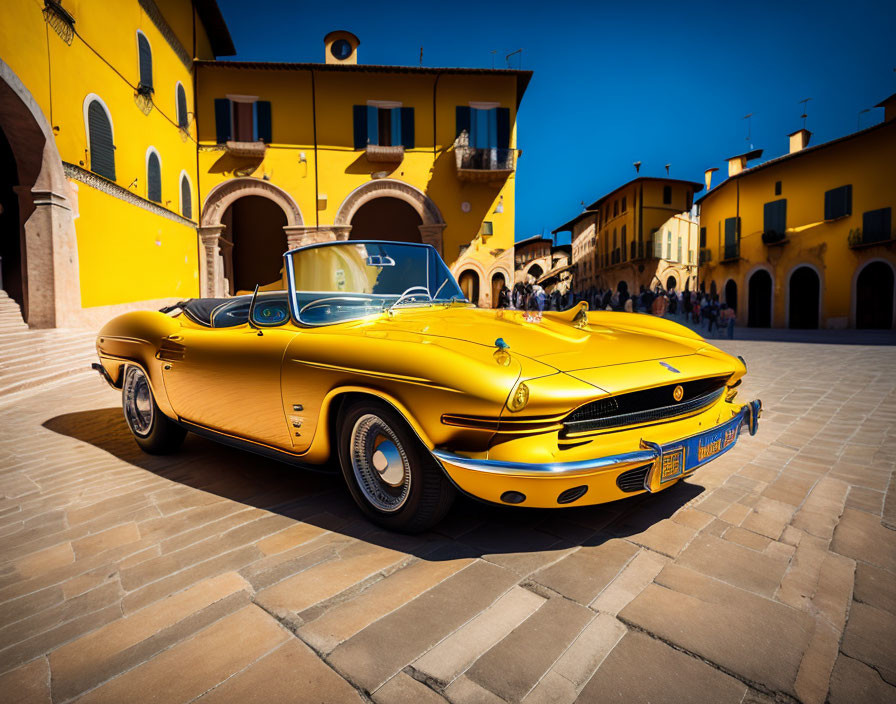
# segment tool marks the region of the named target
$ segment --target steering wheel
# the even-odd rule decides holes
[[[333,296],[312,301],[301,308],[299,312],[299,318],[305,312],[321,306],[329,305],[329,302],[338,301],[364,302],[368,299],[361,298],[357,298],[346,296]]]
[[[433,300],[428,288],[420,285],[416,285],[408,288],[400,295],[396,301],[389,306],[389,310],[390,310],[398,305],[404,300],[411,297],[414,291],[422,291],[426,296],[427,300],[431,301]]]

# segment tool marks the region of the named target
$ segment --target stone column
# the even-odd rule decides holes
[[[288,249],[293,249],[304,246],[324,242],[346,240],[352,226],[296,226],[288,225],[283,228],[287,238]]]
[[[443,244],[443,231],[446,226],[445,222],[435,224],[424,224],[418,226],[421,236],[422,242],[433,246],[440,256],[444,257]]]
[[[200,296],[205,297],[221,297],[227,295],[224,267],[224,258],[222,249],[232,247],[231,243],[223,238],[220,234],[225,230],[225,225],[215,225],[197,228],[204,251],[204,255],[200,262]]]

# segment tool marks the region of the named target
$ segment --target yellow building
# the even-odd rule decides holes
[[[556,229],[553,233],[570,232],[572,240],[572,259],[576,268],[575,289],[581,296],[593,288],[617,290],[621,285],[630,292],[638,292],[642,286],[695,290],[697,269],[695,260],[696,220],[688,214],[692,208],[694,194],[703,188],[699,183],[668,178],[639,177],[617,188],[588,206],[585,211]]]
[[[740,323],[756,327],[805,328],[892,328],[894,324],[894,271],[896,264],[892,215],[896,197],[896,94],[878,105],[885,108],[885,122],[816,146],[807,146],[811,135],[805,128],[789,135],[790,153],[746,169],[747,162],[762,155],[758,150],[728,159],[728,178],[699,199],[702,276],[708,290],[736,309]]]
[[[285,248],[329,238],[379,238],[430,242],[438,248],[474,301],[491,306],[492,281],[512,281],[516,110],[532,73],[520,71],[369,66],[358,63],[358,39],[345,31],[327,35],[321,64],[274,64],[214,61],[235,51],[215,0],[111,0],[103,4],[80,0],[13,0],[5,4],[0,29],[0,248],[4,288],[20,305],[31,326],[94,324],[124,309],[154,307],[186,297],[228,294],[275,280]]]

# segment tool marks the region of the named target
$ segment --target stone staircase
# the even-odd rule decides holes
[[[47,386],[57,384],[75,375],[94,374],[89,365],[96,360],[95,345],[96,332],[85,329],[30,329],[23,319],[18,304],[0,289],[0,406],[15,402],[19,398]]]

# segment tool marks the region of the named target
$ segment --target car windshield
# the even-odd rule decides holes
[[[433,247],[425,245],[388,242],[339,242],[312,246],[291,251],[285,254],[290,293],[290,302],[295,319],[306,325],[327,325],[354,319],[381,312],[390,308],[439,302],[465,301],[464,296],[452,275]]]

